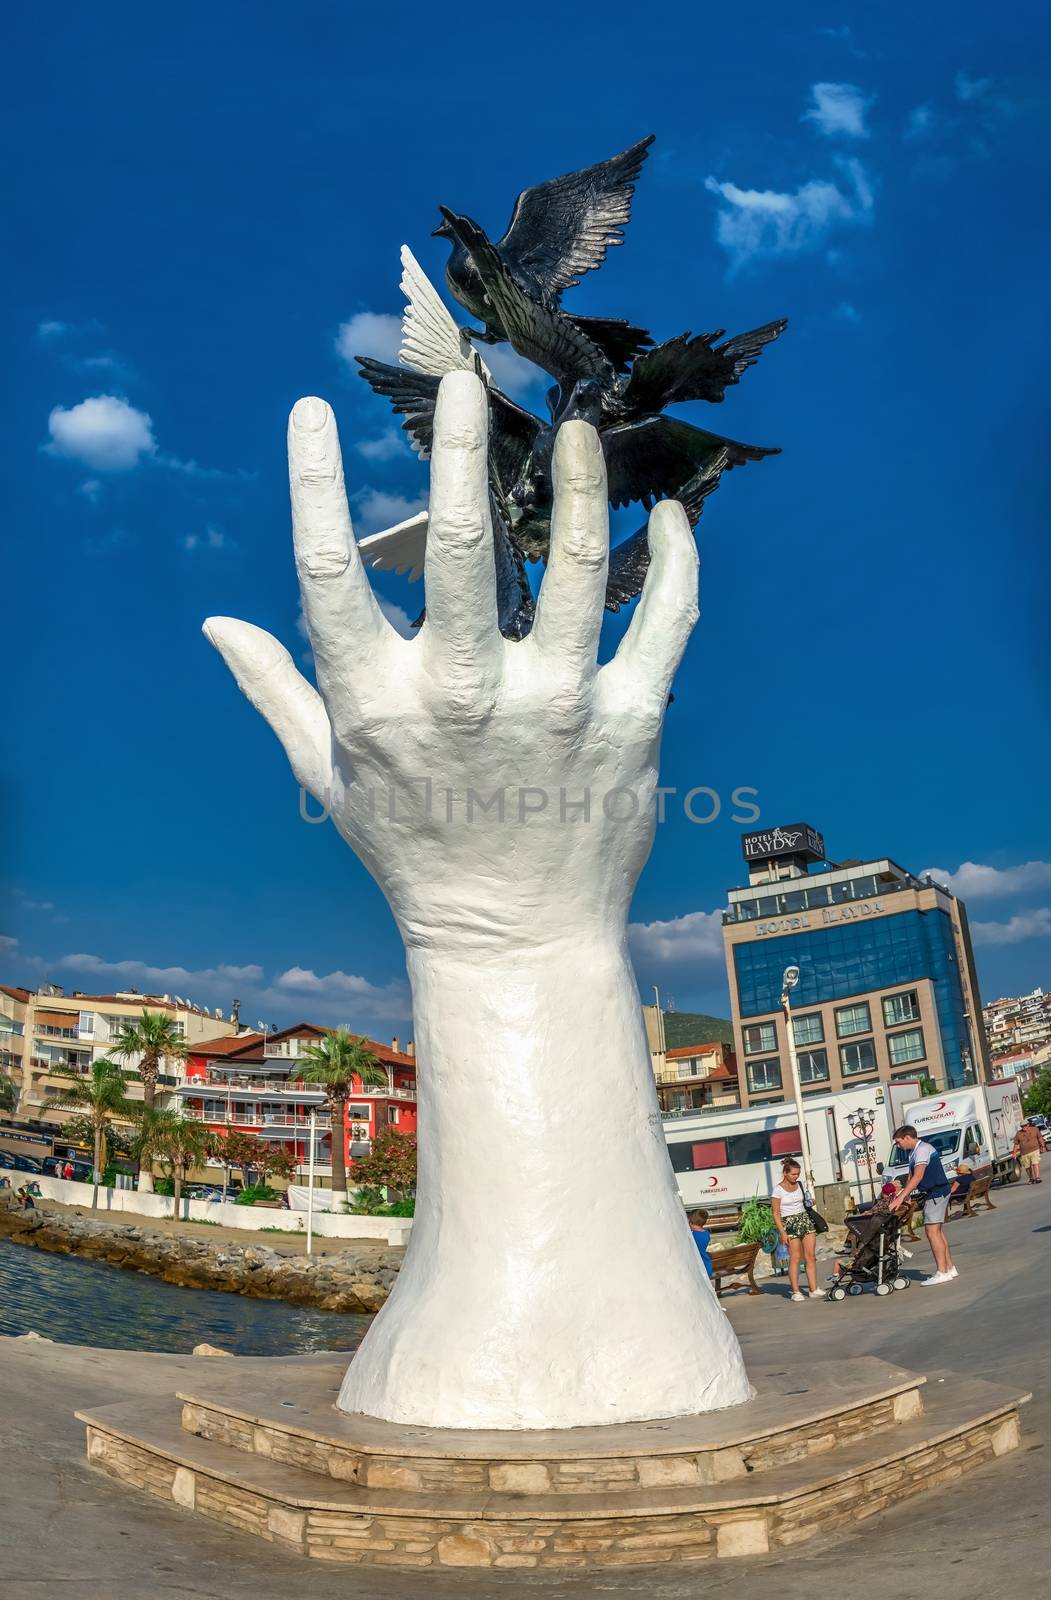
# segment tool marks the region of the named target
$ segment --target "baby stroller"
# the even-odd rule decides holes
[[[841,1265],[839,1274],[826,1292],[826,1301],[840,1302],[848,1295],[861,1295],[868,1284],[874,1285],[876,1294],[883,1296],[909,1287],[910,1280],[900,1274],[899,1259],[899,1237],[903,1223],[898,1213],[891,1211],[886,1213],[860,1216],[847,1224],[854,1236],[854,1250],[850,1260]]]

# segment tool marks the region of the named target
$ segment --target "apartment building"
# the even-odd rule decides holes
[[[1007,1055],[1045,1058],[1051,1043],[1051,995],[1039,987],[1028,994],[1016,997],[1004,997],[983,1006],[983,1023],[993,1065],[998,1069]],[[1006,1075],[998,1070],[999,1077]]]
[[[827,860],[823,837],[807,823],[745,835],[742,843],[749,883],[730,890],[723,931],[742,1104],[778,1103],[792,1090],[781,998],[785,968],[798,967],[799,980],[791,995],[792,1025],[804,1095],[835,1092],[867,1084],[928,1078],[937,1089],[952,1089],[989,1079],[989,1069],[980,998],[964,903],[928,877],[919,878],[886,856],[838,863]]]
[[[235,1015],[227,1019],[219,1008],[209,1009],[172,994],[147,995],[133,989],[109,994],[66,993],[60,985],[44,984],[37,990],[0,984],[0,1070],[12,1080],[17,1098],[14,1114],[20,1119],[62,1123],[70,1114],[61,1110],[45,1110],[45,1102],[59,1094],[68,1080],[54,1070],[59,1067],[88,1074],[94,1061],[109,1056],[123,1028],[137,1024],[145,1010],[167,1014],[188,1046],[216,1036],[233,1036],[239,1031]],[[181,1061],[164,1062],[158,1086],[158,1104],[168,1104],[185,1071]],[[142,1101],[142,1086],[137,1076],[138,1058],[131,1057],[121,1063],[129,1075],[128,1099]]]
[[[737,1062],[733,1049],[722,1040],[703,1044],[672,1047],[665,1051],[661,1064],[655,1067],[658,1100],[663,1118],[673,1119],[702,1110],[733,1108],[740,1105]]]
[[[321,1087],[303,1082],[299,1076],[304,1051],[333,1030],[304,1021],[279,1032],[208,1039],[190,1049],[184,1078],[174,1092],[185,1113],[217,1131],[235,1127],[294,1152],[304,1174],[309,1162],[311,1112],[315,1128],[315,1176],[323,1180],[330,1176],[333,1129]],[[348,1104],[341,1134],[348,1163],[367,1154],[377,1134],[390,1127],[414,1135],[417,1126],[416,1061],[411,1043],[403,1053],[396,1038],[388,1046],[369,1039],[365,1043],[387,1072],[386,1085],[365,1088],[356,1080],[354,1096]]]

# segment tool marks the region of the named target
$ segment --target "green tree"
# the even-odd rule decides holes
[[[105,1058],[94,1060],[89,1074],[83,1075],[74,1068],[55,1066],[51,1075],[69,1080],[68,1088],[47,1100],[44,1109],[75,1109],[90,1126],[93,1140],[93,1185],[92,1208],[96,1208],[101,1174],[105,1165],[106,1128],[109,1121],[120,1118],[130,1120],[137,1110],[127,1098],[127,1076],[118,1063]]]
[[[1024,1097],[1023,1108],[1027,1116],[1040,1114],[1046,1116],[1051,1116],[1051,1068],[1042,1071]]]
[[[158,1078],[163,1060],[183,1061],[187,1054],[187,1046],[173,1019],[163,1013],[152,1013],[144,1009],[138,1021],[121,1028],[113,1045],[113,1053],[125,1061],[136,1055],[140,1057],[137,1070],[143,1086],[143,1108],[152,1111],[155,1107]],[[146,1171],[140,1171],[139,1187],[142,1192],[152,1192],[152,1175],[147,1166]]]
[[[174,1185],[173,1216],[178,1215],[183,1183],[191,1168],[204,1165],[215,1146],[215,1137],[204,1124],[173,1109],[143,1111],[139,1144],[142,1154],[157,1158]]]
[[[368,1088],[385,1088],[389,1086],[389,1075],[363,1037],[352,1035],[346,1028],[339,1028],[307,1047],[299,1063],[298,1076],[302,1081],[319,1085],[324,1091],[326,1105],[331,1115],[331,1184],[336,1206],[347,1203],[345,1120],[346,1105],[355,1093]]]
[[[403,1133],[393,1128],[387,1128],[374,1139],[369,1154],[354,1163],[353,1175],[355,1184],[365,1188],[386,1188],[402,1195],[415,1192],[417,1180],[417,1144],[415,1136]]]
[[[5,1073],[0,1073],[0,1110],[10,1114],[15,1112],[18,1097],[16,1088],[12,1078]]]

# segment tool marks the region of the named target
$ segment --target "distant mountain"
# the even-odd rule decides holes
[[[710,1043],[721,1040],[732,1046],[733,1042],[732,1023],[728,1020],[700,1013],[682,1012],[663,1012],[663,1018],[666,1048],[671,1049]]]

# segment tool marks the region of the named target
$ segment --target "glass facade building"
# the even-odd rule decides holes
[[[739,1057],[758,1057],[743,1086],[752,1101],[790,1093],[791,1080],[781,998],[785,968],[798,967],[799,977],[790,999],[802,1087],[847,1088],[855,1083],[925,1077],[942,1090],[960,1087],[986,1076],[980,1002],[964,906],[945,889],[884,859],[753,881],[747,888],[733,890],[724,922],[724,939]]]

